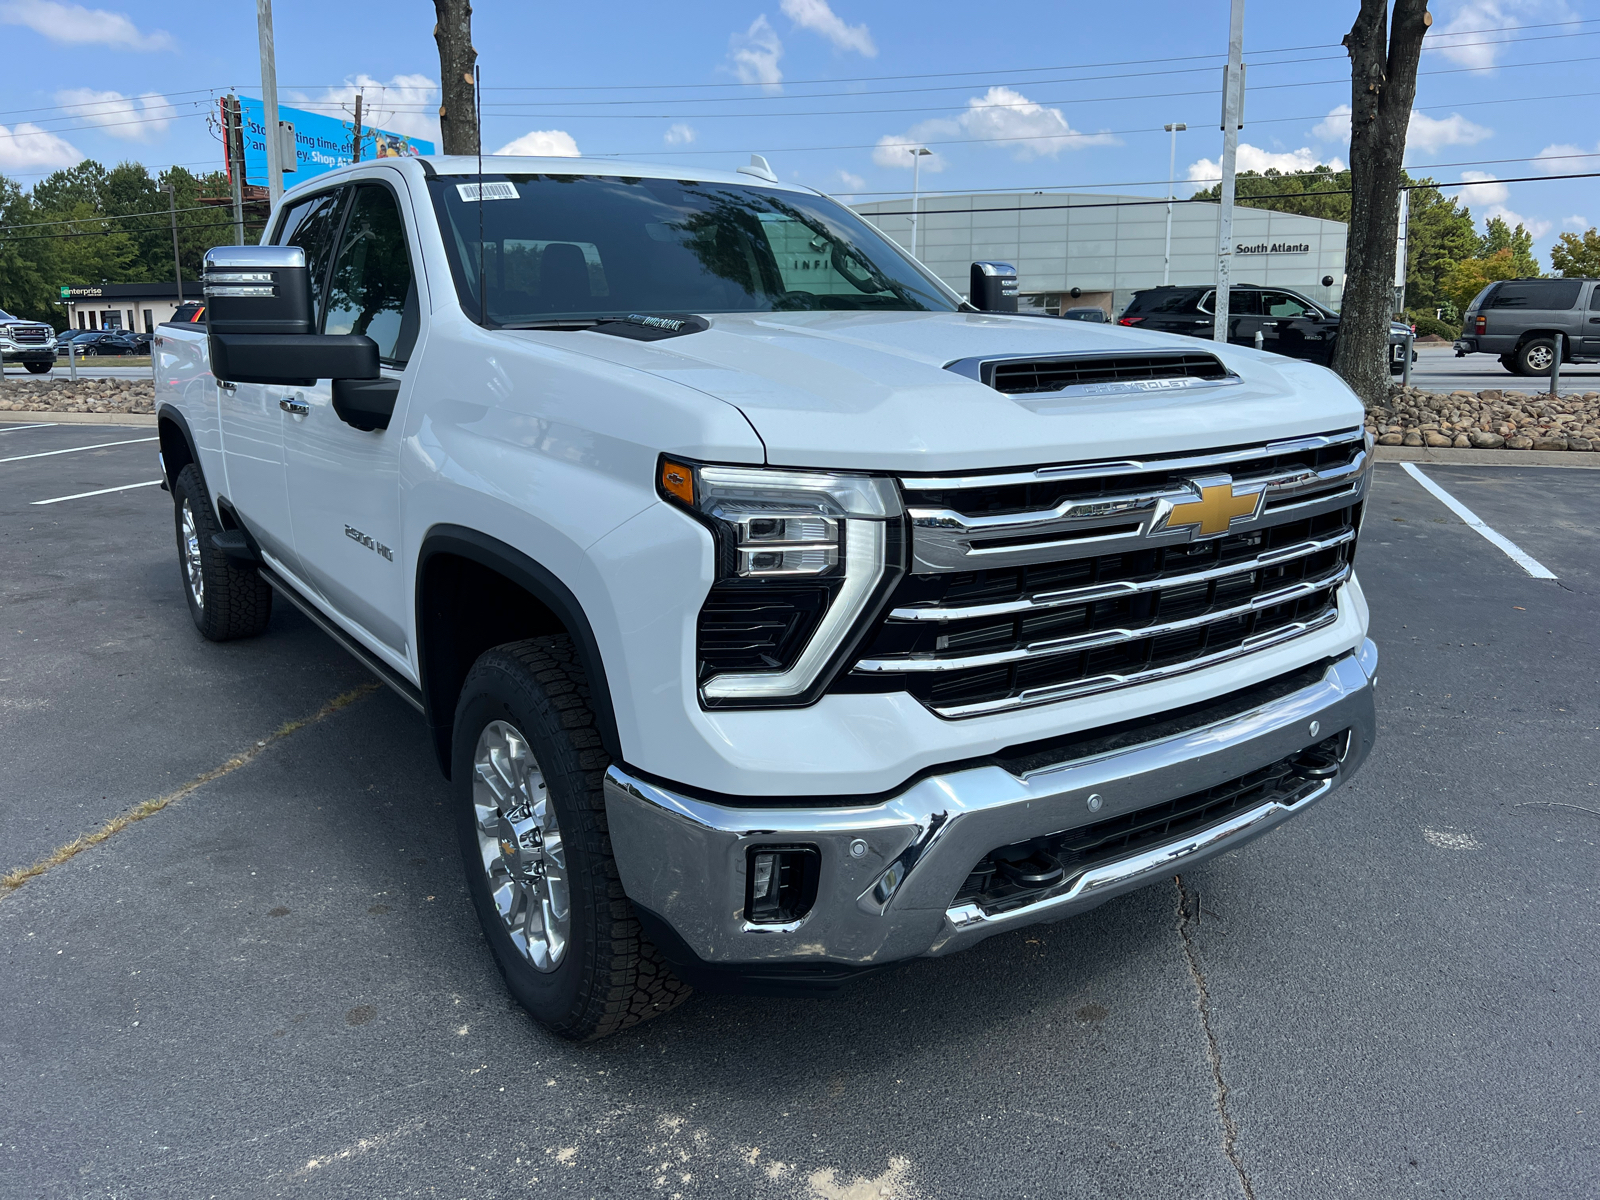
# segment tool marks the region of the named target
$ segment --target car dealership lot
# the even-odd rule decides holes
[[[701,996],[666,1017],[590,1047],[555,1041],[509,1005],[466,900],[439,777],[417,716],[285,604],[259,640],[211,646],[195,635],[179,588],[169,497],[157,487],[150,427],[0,425],[0,825],[0,872],[31,863],[119,814],[215,777],[0,898],[0,954],[8,1001],[0,1011],[0,1196],[306,1195],[848,1197],[1594,1195],[1600,1175],[1600,961],[1595,954],[1600,830],[1599,471],[1426,465],[1425,474],[1558,577],[1536,580],[1392,463],[1380,466],[1359,561],[1380,649],[1379,745],[1355,783],[1261,842],[1066,923],[1004,934],[963,955],[900,966],[827,1003]]]

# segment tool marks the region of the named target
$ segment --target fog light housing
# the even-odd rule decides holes
[[[782,847],[762,846],[749,848],[747,857],[745,919],[751,925],[774,926],[791,924],[800,920],[810,911],[816,901],[820,868],[820,855],[815,847]]]

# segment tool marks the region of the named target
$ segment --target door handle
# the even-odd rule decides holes
[[[1600,324],[1600,317],[1593,317],[1589,318],[1589,324]]]
[[[279,404],[281,410],[295,416],[307,416],[310,411],[310,404],[298,398],[293,399],[280,399]]]

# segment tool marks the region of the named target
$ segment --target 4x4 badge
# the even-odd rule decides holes
[[[1244,495],[1235,494],[1233,481],[1226,476],[1191,481],[1200,496],[1198,500],[1173,505],[1161,532],[1197,526],[1196,535],[1207,536],[1226,533],[1234,522],[1241,519],[1252,520],[1257,517],[1264,497],[1264,489],[1258,488]]]

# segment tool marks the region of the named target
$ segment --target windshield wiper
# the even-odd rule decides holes
[[[532,321],[506,323],[498,324],[496,328],[510,330],[542,330],[579,331],[592,328],[602,322],[602,318],[551,318]]]

